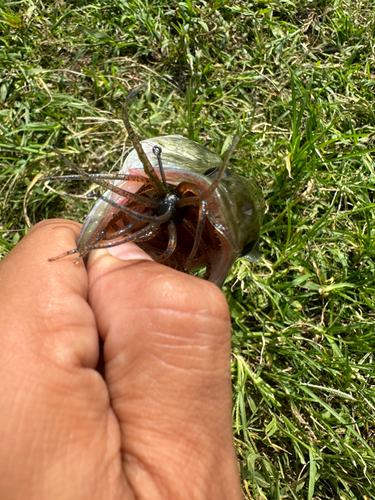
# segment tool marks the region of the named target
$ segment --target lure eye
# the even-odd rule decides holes
[[[204,172],[204,174],[202,175],[209,176],[212,174],[217,172],[218,168],[214,167],[212,167],[208,169]]]
[[[211,167],[205,171],[203,175],[213,177],[217,174],[219,169],[215,167]],[[228,178],[231,174],[232,173],[228,170],[227,169],[223,175],[223,178]]]

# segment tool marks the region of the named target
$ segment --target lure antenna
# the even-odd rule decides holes
[[[229,161],[240,139],[240,136],[236,135],[233,139],[231,146],[229,148],[222,165],[219,171],[219,175],[207,190],[202,193],[199,197],[199,201],[206,199],[214,192],[219,185],[229,164]]]
[[[128,115],[128,108],[130,102],[134,97],[144,86],[143,85],[130,91],[128,95],[122,108],[122,118],[130,139],[135,149],[147,175],[155,188],[160,194],[167,194],[169,191],[167,187],[163,184],[157,175],[149,159],[143,149],[130,123]]]

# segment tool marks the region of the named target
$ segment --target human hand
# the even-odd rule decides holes
[[[232,441],[230,367],[230,324],[227,304],[220,290],[214,285],[155,263],[133,243],[112,248],[124,260],[114,257],[107,250],[92,252],[87,270],[82,262],[73,266],[71,257],[48,263],[48,258],[74,247],[80,226],[70,221],[50,220],[36,225],[0,264],[0,498],[16,500],[94,499],[197,500],[242,499],[238,469]],[[96,369],[99,357],[99,336],[102,340],[105,365],[104,379]]]

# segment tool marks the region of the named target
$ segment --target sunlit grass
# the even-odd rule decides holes
[[[247,499],[370,499],[375,497],[374,414],[375,285],[374,234],[375,143],[373,8],[372,3],[331,1],[313,2],[155,2],[103,0],[51,3],[22,1],[3,3],[0,8],[0,252],[4,255],[27,231],[24,206],[25,191],[36,175],[63,170],[50,146],[54,141],[67,157],[90,172],[108,171],[130,146],[121,118],[121,105],[128,91],[146,81],[146,89],[131,107],[131,119],[140,138],[173,133],[186,135],[223,155],[231,135],[243,134],[231,164],[238,172],[256,177],[266,195],[267,211],[260,241],[263,258],[256,266],[241,258],[234,266],[224,287],[233,319],[234,435]],[[50,183],[36,183],[28,194],[25,206],[32,224],[49,217],[65,217],[83,222],[92,202],[84,197],[88,183]]]

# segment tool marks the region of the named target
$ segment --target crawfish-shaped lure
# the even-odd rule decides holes
[[[93,194],[99,199],[86,219],[78,239],[76,248],[49,260],[55,260],[73,254],[78,254],[75,262],[84,257],[92,250],[114,246],[133,241],[155,260],[180,271],[196,274],[201,270],[202,277],[218,285],[222,285],[233,262],[239,255],[247,255],[250,260],[255,260],[257,253],[256,247],[264,212],[264,200],[260,189],[253,181],[226,170],[236,141],[232,145],[224,161],[218,156],[199,144],[182,136],[172,135],[139,141],[130,123],[128,115],[128,104],[136,91],[132,91],[126,100],[123,110],[123,121],[134,148],[127,157],[119,174],[88,174],[70,162],[56,149],[57,155],[77,173],[69,178],[90,180],[107,189],[105,195]]]

